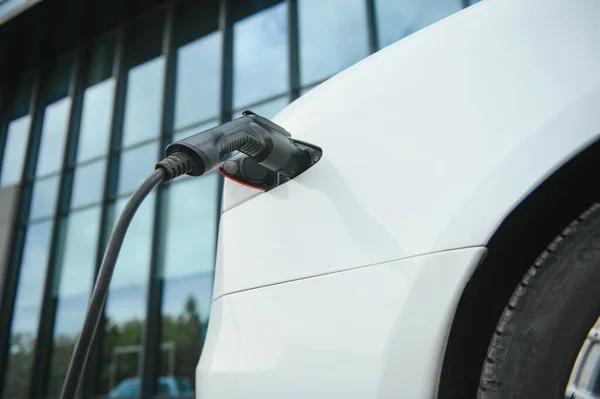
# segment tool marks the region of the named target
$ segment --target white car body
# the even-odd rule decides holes
[[[297,178],[263,194],[227,181],[225,185],[211,318],[205,346],[197,369],[197,397],[204,399],[229,398],[430,398],[436,395],[449,332],[463,289],[486,253],[487,243],[507,216],[540,184],[574,156],[596,141],[600,133],[600,2],[593,0],[486,0],[434,24],[359,62],[295,101],[273,119],[296,138],[319,145],[325,151],[322,160]]]

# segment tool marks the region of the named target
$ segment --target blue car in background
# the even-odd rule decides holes
[[[158,385],[158,397],[194,398],[194,392],[190,383],[189,379],[185,378],[167,377],[159,377],[157,381]],[[140,393],[140,378],[127,378],[123,380],[110,392],[108,397],[112,399],[139,397]]]

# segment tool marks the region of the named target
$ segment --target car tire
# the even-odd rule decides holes
[[[477,399],[564,399],[566,387],[577,356],[590,330],[600,315],[600,205],[596,204],[568,226],[548,247],[531,266],[515,290],[500,318],[490,343],[482,370]],[[526,237],[515,237],[515,239],[526,239]]]

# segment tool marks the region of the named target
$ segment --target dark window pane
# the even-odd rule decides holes
[[[47,106],[45,111],[44,118],[39,155],[36,172],[36,176],[46,175],[61,170],[64,151],[70,106],[71,102],[71,98],[64,98]]]
[[[100,202],[101,201],[104,187],[105,171],[106,167],[106,159],[102,159],[102,160],[89,164],[77,167],[74,173],[74,182],[71,207],[73,208]]]
[[[72,52],[59,57],[54,63],[47,87],[44,88],[42,95],[47,105],[45,109],[41,135],[41,139],[36,171],[36,176],[46,175],[57,171],[61,169],[65,146],[71,100],[67,97],[71,78],[71,74],[73,59]]]
[[[76,337],[81,327],[92,287],[99,225],[100,207],[72,213],[68,216],[60,279],[57,285],[57,292],[52,293],[57,301],[57,306],[54,333],[54,345],[50,373],[49,397],[58,397],[70,359]]]
[[[0,187],[6,186],[18,183],[21,179],[29,133],[30,125],[30,118],[28,115],[35,73],[35,71],[29,71],[19,78],[14,96],[11,99],[11,122],[9,122],[1,169],[0,182]]]
[[[73,52],[69,52],[60,56],[54,61],[47,85],[44,88],[42,94],[46,104],[50,104],[68,96],[69,87],[71,82],[71,76],[74,59]]]
[[[105,333],[100,372],[99,395],[105,395],[126,378],[138,377],[139,373],[138,367],[141,354],[141,337],[145,316],[145,308],[148,280],[151,240],[153,227],[154,196],[152,192],[149,197],[141,204],[130,226],[122,247],[112,280],[106,308],[107,325],[105,327]],[[118,200],[115,209],[115,215],[119,215],[128,199]]]
[[[329,77],[357,62],[368,55],[368,49],[365,0],[298,0],[301,79],[302,84],[309,84]]]
[[[11,99],[11,113],[10,119],[17,119],[29,113],[31,104],[30,105],[34,81],[38,71],[36,70],[30,70],[21,75],[17,80],[17,86],[14,94]]]
[[[26,398],[29,390],[33,351],[37,337],[37,329],[39,320],[42,296],[49,252],[52,226],[52,222],[43,222],[28,226],[17,290],[13,322],[11,328],[10,350],[5,390],[3,394],[4,398]]]
[[[417,1],[375,0],[378,23],[377,22],[379,40],[381,49],[441,19],[461,9],[462,7],[462,0],[439,0]]]
[[[172,184],[169,190],[168,224],[166,230],[166,250],[164,274],[165,284],[163,297],[162,352],[160,375],[171,375],[181,379],[182,383],[194,383],[194,373],[202,348],[204,333],[208,320],[212,295],[213,275],[218,218],[218,175],[213,172],[192,181]],[[194,245],[190,245],[190,238],[193,238]],[[184,258],[193,261],[182,261]]]
[[[219,22],[220,4],[221,0],[206,0],[199,2],[196,0],[181,0],[179,4],[176,17],[175,38],[175,42],[178,47],[194,41],[199,38],[213,32],[219,30]]]
[[[141,17],[136,19],[132,28],[130,36],[129,44],[125,58],[126,68],[133,68],[146,62],[161,56],[162,50],[163,30],[165,14],[163,9],[156,10],[145,14]]]
[[[154,165],[157,161],[158,155],[158,142],[154,142],[129,150],[123,151],[121,155],[118,191],[118,195],[129,193],[135,190],[141,183],[143,179],[153,171]]]
[[[55,175],[55,176],[35,181],[33,187],[31,207],[29,218],[31,219],[35,219],[53,215],[55,211],[59,188],[59,176]]]
[[[96,38],[94,41],[90,57],[90,67],[88,75],[88,81],[87,86],[92,86],[109,78],[112,76],[112,72],[114,59],[115,45],[115,36],[114,31],[106,35]]]
[[[272,118],[278,114],[283,108],[288,105],[288,98],[284,96],[280,98],[258,105],[248,108],[257,114],[266,118]],[[234,115],[234,118],[240,117],[243,110],[238,111],[238,115]]]
[[[115,86],[115,80],[111,78],[86,89],[84,96],[80,132],[77,157],[78,162],[106,154],[108,150],[112,113],[113,98]]]
[[[128,146],[158,136],[160,129],[161,108],[163,87],[164,65],[164,59],[161,55],[162,41],[163,13],[154,13],[136,22],[131,43],[126,62],[129,67],[125,111],[123,138],[123,146]]]
[[[2,174],[0,179],[0,183],[2,187],[18,183],[21,179],[24,162],[27,143],[29,135],[30,124],[31,120],[29,114],[11,122],[8,128],[2,168]]]
[[[288,68],[287,9],[287,3],[281,3],[253,15],[234,24],[234,107],[238,108],[276,94],[286,92],[288,82]]]
[[[177,75],[175,105],[175,129],[179,129],[201,120],[216,116],[219,112],[221,63],[221,43],[222,37],[217,25],[218,19],[217,7],[207,8],[206,2],[196,2],[188,1],[182,6],[177,15],[176,31],[177,45]]]
[[[77,160],[79,162],[95,157],[107,154],[110,132],[115,81],[111,74],[115,48],[115,40],[114,33],[96,40],[91,51],[88,81],[88,86],[84,94],[78,145]]]

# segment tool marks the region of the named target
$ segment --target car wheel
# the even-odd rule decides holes
[[[596,204],[570,225],[554,240],[529,269],[517,287],[504,310],[490,343],[482,371],[478,393],[478,399],[556,399],[572,398],[583,399],[600,398],[600,205]],[[515,241],[527,237],[514,237]]]

